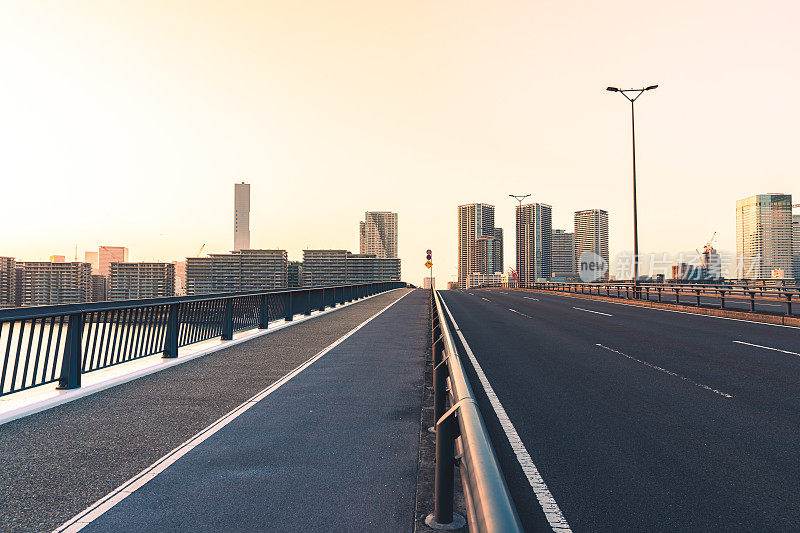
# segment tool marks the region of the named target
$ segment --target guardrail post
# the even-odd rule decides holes
[[[457,408],[453,408],[436,422],[436,458],[434,488],[434,513],[426,518],[426,524],[437,529],[451,529],[456,525],[463,525],[463,518],[453,512],[454,473],[455,459],[454,454],[455,440],[458,436],[459,430],[456,415]],[[454,524],[455,518],[458,518],[458,524]]]
[[[342,306],[346,302],[345,297],[345,292],[346,286],[345,288],[344,286],[340,288],[340,298],[339,302]]]
[[[446,362],[443,357],[444,347],[444,342],[442,337],[438,338],[433,347],[433,382],[434,390],[434,421],[439,420],[444,414],[446,410],[447,393],[446,386],[446,382],[448,375],[448,370]]]
[[[61,372],[57,389],[73,389],[80,388],[81,384],[81,353],[83,322],[84,322],[82,313],[68,314],[68,325],[66,342],[63,354]]]
[[[720,309],[724,309],[725,307],[725,292],[724,290],[720,290]]]
[[[321,312],[325,310],[325,289],[321,287],[320,292],[320,302],[319,311],[321,311]]]
[[[269,308],[268,301],[269,297],[266,293],[260,297],[259,314],[259,329],[267,329],[269,321]]]
[[[786,296],[787,300],[786,303],[787,307],[787,311],[786,314],[791,316],[792,312],[792,305],[791,300],[792,296],[791,293],[787,293]]]
[[[751,312],[755,312],[755,294],[754,290],[749,292],[750,296],[750,308]]]
[[[290,291],[286,293],[285,302],[285,321],[292,321],[294,316],[293,301],[293,292]]]
[[[657,288],[658,298],[658,302],[661,302],[662,300],[662,288],[660,287]]]
[[[701,289],[695,289],[697,301],[697,307],[700,307],[701,305],[701,296],[700,298]]]
[[[310,316],[312,313],[312,291],[313,290],[309,289],[305,292],[307,292],[307,304],[305,312],[305,316]]]
[[[228,298],[224,300],[224,308],[222,330],[221,340],[232,340],[233,334],[233,298]]]
[[[163,358],[176,358],[178,355],[178,318],[179,304],[171,304],[168,309],[167,326],[165,337],[165,343],[163,353]]]

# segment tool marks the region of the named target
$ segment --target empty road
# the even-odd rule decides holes
[[[672,312],[550,294],[496,289],[441,292],[459,330],[455,336],[460,353],[471,353],[497,400],[489,400],[477,369],[467,364],[471,381],[521,518],[528,530],[548,529],[553,523],[554,509],[561,512],[573,531],[668,530],[796,530],[800,514],[800,329]],[[550,506],[546,515],[539,500]]]

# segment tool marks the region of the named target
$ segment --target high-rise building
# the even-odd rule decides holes
[[[234,184],[234,251],[246,250],[250,248],[250,232],[249,225],[250,203],[250,184],[243,182]]]
[[[172,262],[175,266],[175,296],[186,296],[186,261],[174,261]]]
[[[738,274],[740,278],[771,278],[773,270],[783,270],[785,276],[792,271],[792,202],[791,195],[770,193],[756,195],[736,201],[736,229]]]
[[[503,229],[495,226],[494,233],[494,237],[497,242],[495,247],[494,258],[494,264],[495,272],[504,272],[504,250]]]
[[[95,273],[106,276],[108,276],[110,271],[110,264],[113,262],[128,262],[128,257],[129,253],[128,248],[117,246],[100,246],[98,253],[98,269]]]
[[[524,287],[538,280],[549,279],[552,275],[552,209],[550,205],[539,203],[517,205],[516,210],[516,226],[517,276],[520,287]]]
[[[581,269],[580,260],[583,252],[591,252],[601,257],[607,266],[609,265],[609,231],[608,212],[601,209],[589,209],[574,212],[574,245],[575,253],[574,258],[575,272],[580,273]],[[608,269],[598,280],[609,280]]]
[[[175,267],[174,263],[150,262],[140,262],[130,263],[112,262],[110,266],[110,272],[108,280],[108,300],[130,300],[148,298],[171,297],[175,295]]]
[[[14,257],[0,257],[0,307],[11,307],[16,306],[16,262]]]
[[[108,300],[108,277],[97,274],[91,274],[91,302],[100,302]]]
[[[483,237],[494,237],[495,231],[494,221],[495,217],[495,208],[491,204],[476,203],[458,206],[458,278],[459,288],[467,289],[467,276],[471,273],[478,271],[478,259],[476,241]]]
[[[99,274],[100,269],[99,266],[99,252],[89,251],[85,251],[85,257],[84,262],[89,263],[92,265],[93,274]]]
[[[481,237],[476,240],[476,251],[477,263],[476,268],[473,273],[479,273],[487,275],[502,272],[502,265],[498,263],[499,257],[498,249],[501,245],[501,241],[493,237]]]
[[[303,266],[302,268],[303,263],[300,261],[288,261],[288,287],[292,288],[301,286],[302,276]]]
[[[91,267],[90,263],[74,262],[51,262],[21,262],[17,264],[22,268],[17,270],[16,277],[22,276],[19,285],[19,297],[18,305],[28,306],[84,303],[90,301],[92,293],[91,274]]]
[[[359,249],[361,254],[372,254],[379,258],[398,258],[398,217],[397,213],[387,212],[365,212],[365,221],[359,223],[360,245]]]
[[[793,244],[792,248],[793,252],[793,276],[795,280],[800,280],[800,214],[792,216],[792,234]]]
[[[552,265],[553,271],[552,276],[556,278],[571,278],[575,276],[575,248],[574,233],[569,233],[562,229],[554,229],[552,235]]]
[[[227,254],[211,254],[207,257],[186,257],[186,285],[187,295],[207,293],[252,291],[288,287],[288,259],[286,250],[272,250],[244,249]]]

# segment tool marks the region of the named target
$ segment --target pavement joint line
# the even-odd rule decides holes
[[[413,291],[409,291],[395,300],[319,352],[287,374],[224,415],[191,438],[178,446],[138,474],[54,530],[54,533],[71,533],[79,531],[154,478],[179,459],[234,420],[239,416],[296,376],[316,361],[336,347]]]
[[[77,389],[60,391],[58,395],[14,409],[0,415],[0,425],[44,411],[96,393],[192,360],[239,344],[328,314],[383,294],[387,294],[399,289],[393,289],[389,291],[369,296],[356,301],[345,303],[310,316],[305,316],[262,330],[255,329],[251,334],[227,341],[223,341],[218,345],[172,359],[166,359],[159,363],[149,367],[137,370]],[[140,361],[146,358],[140,358],[132,361]],[[159,356],[157,353],[147,357]]]
[[[610,304],[618,305],[640,309],[651,310],[675,313],[689,315],[697,317],[702,317],[743,322],[754,324],[764,325],[796,329],[800,329],[800,327],[796,326],[757,321],[738,318],[709,315],[671,309],[665,309],[657,307],[651,307],[606,300],[595,300]],[[590,299],[553,292],[548,292],[545,294],[550,294],[554,296],[577,299],[585,301]]]
[[[532,488],[553,531],[564,533],[572,532],[570,527],[553,496],[535,465],[505,410],[472,351],[443,298],[442,303],[449,317],[485,392],[522,469]]]
[[[639,359],[617,350],[603,345],[596,342],[596,346],[620,355],[651,368],[680,379],[701,388],[712,392],[726,398],[732,398],[733,396],[711,387],[694,381],[686,377],[659,366]]]
[[[760,348],[779,352],[793,355],[800,356],[800,353],[790,351],[761,345],[750,343],[744,341],[736,340],[731,341],[735,343],[751,346]]]
[[[574,309],[583,311],[591,313],[598,314],[606,316],[613,316],[612,314],[596,311],[573,306],[572,308]]]

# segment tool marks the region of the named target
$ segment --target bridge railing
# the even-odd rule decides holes
[[[800,301],[800,287],[785,285],[716,284],[643,283],[635,287],[632,282],[621,283],[615,282],[576,283],[572,282],[538,282],[526,284],[524,288],[611,297],[622,299],[662,302],[666,295],[675,299],[669,303],[726,309],[726,304],[736,301],[749,304],[750,312],[765,312],[756,309],[756,304],[781,305],[785,314],[791,316],[793,312],[793,302]],[[717,300],[718,305],[701,302],[702,298]]]
[[[320,310],[404,286],[403,282],[381,282],[376,283],[261,291],[206,294],[192,296],[0,309],[0,397],[57,381],[60,389],[80,388],[83,374],[159,353],[166,358],[176,358],[181,347],[219,337],[223,340],[230,340],[235,332],[253,328],[266,329],[271,321],[282,319],[291,321],[296,314],[311,315],[313,310]]]
[[[446,319],[444,303],[437,291],[431,290],[430,302],[432,322],[434,401],[434,425],[436,437],[436,455],[434,513],[428,517],[427,523],[434,527],[450,524],[454,525],[453,503],[455,454],[457,447],[460,464],[460,471],[468,514],[467,523],[471,532],[522,532],[522,527],[485,427]]]

